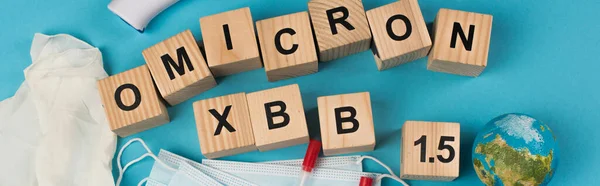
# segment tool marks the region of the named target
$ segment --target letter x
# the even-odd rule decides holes
[[[215,136],[219,135],[221,132],[223,127],[224,127],[230,132],[234,132],[236,131],[227,120],[226,120],[228,116],[232,106],[230,105],[228,106],[227,106],[223,112],[223,114],[221,115],[214,109],[209,110],[209,111],[219,122],[216,128],[214,135]]]

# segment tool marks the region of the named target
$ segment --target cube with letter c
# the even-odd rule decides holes
[[[193,105],[195,118],[201,152],[206,157],[211,159],[256,150],[255,142],[252,130],[245,92],[197,101]]]
[[[153,83],[150,73],[146,64],[127,71],[99,80],[97,84],[106,116],[111,130],[118,135],[123,137],[155,127],[169,122],[169,118],[166,107],[161,101]]]
[[[269,81],[274,81],[314,73],[318,71],[318,66],[317,55],[315,46],[309,17],[307,12],[300,12],[292,14],[261,20],[256,23],[265,70]]]
[[[309,139],[308,130],[303,106],[299,87],[296,83],[292,85],[284,86],[260,91],[247,94],[248,105],[250,113],[255,140],[257,148],[261,151],[266,151],[295,145],[308,143]]]
[[[347,94],[319,97],[318,100],[318,108],[321,134],[323,150],[325,155],[331,155],[357,152],[370,151],[374,150],[375,144],[375,137],[370,98],[369,92],[363,92],[359,93]]]

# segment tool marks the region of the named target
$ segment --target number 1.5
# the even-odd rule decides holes
[[[452,161],[454,159],[455,155],[455,151],[453,147],[445,143],[448,142],[452,142],[456,139],[452,136],[441,136],[439,141],[438,150],[448,150],[449,154],[450,155],[446,158],[445,158],[441,155],[437,155],[437,159],[441,162],[444,163],[448,163]],[[427,137],[426,135],[422,135],[419,139],[414,142],[414,146],[416,146],[420,145],[420,162],[426,162],[427,157],[426,153],[427,145],[426,146]],[[435,158],[433,157],[429,157],[429,163],[433,163]]]

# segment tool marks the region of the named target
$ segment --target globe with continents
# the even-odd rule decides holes
[[[477,136],[474,142],[472,157],[475,170],[478,176],[484,184],[489,186],[494,185],[514,186],[537,185],[546,185],[551,179],[556,169],[559,151],[557,145],[556,139],[552,131],[547,125],[532,117],[524,114],[513,113],[502,115],[491,120]]]

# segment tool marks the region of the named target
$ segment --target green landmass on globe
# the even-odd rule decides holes
[[[559,159],[560,152],[557,144],[556,137],[550,127],[542,122],[526,114],[514,113],[510,113],[501,115],[489,121],[478,134],[474,141],[472,151],[473,165],[477,175],[483,183],[489,186],[546,186],[555,173]]]
[[[478,175],[486,185],[495,185],[495,180],[494,175],[489,171],[493,171],[499,178],[505,186],[538,185],[542,184],[547,175],[553,176],[552,175],[554,171],[551,169],[551,165],[553,158],[553,152],[551,151],[547,156],[537,155],[532,155],[527,148],[516,149],[508,145],[504,139],[500,135],[496,134],[495,139],[487,143],[477,144],[475,151],[476,153],[485,155],[485,162],[490,169],[486,170],[482,162],[478,159],[474,159],[474,166]],[[489,137],[492,134],[487,134],[485,138]],[[494,161],[494,165],[492,165],[491,161]]]

